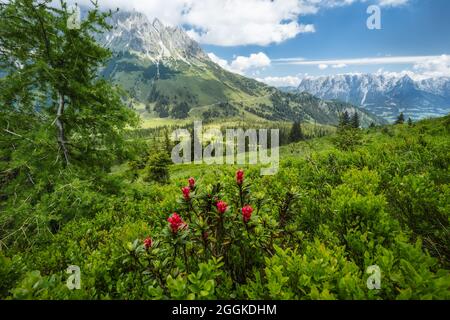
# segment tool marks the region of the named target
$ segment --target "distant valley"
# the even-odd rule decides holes
[[[416,81],[407,75],[399,77],[380,74],[344,74],[340,75],[317,77],[308,77],[304,78],[297,89],[285,88],[285,90],[300,92],[307,92],[319,98],[329,100],[338,100],[362,107],[379,116],[392,122],[401,112],[415,120],[446,115],[450,112],[450,78],[441,77]]]

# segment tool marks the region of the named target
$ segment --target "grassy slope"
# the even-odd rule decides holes
[[[204,111],[211,110],[222,111],[217,104],[228,102],[238,111],[239,115],[249,121],[265,119],[291,121],[300,118],[308,122],[316,122],[324,124],[336,124],[339,114],[347,109],[351,114],[356,110],[348,104],[335,102],[324,102],[306,94],[290,94],[284,93],[251,79],[229,72],[210,62],[199,61],[197,65],[190,65],[172,61],[160,66],[160,79],[156,80],[156,67],[148,62],[129,55],[114,57],[102,73],[125,89],[134,100],[136,106],[145,120],[157,117],[155,113],[146,111],[153,110],[156,101],[166,96],[170,106],[180,102],[186,102],[191,106],[190,117],[195,118],[201,118]],[[361,112],[361,123],[367,127],[371,122],[380,122],[381,120]],[[284,105],[276,107],[272,100],[272,96],[277,96],[278,104]]]

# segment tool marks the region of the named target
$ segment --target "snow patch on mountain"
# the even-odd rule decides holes
[[[113,15],[110,22],[114,28],[111,31],[104,34],[100,40],[103,44],[114,52],[130,52],[136,54],[153,62],[157,62],[165,60],[180,60],[189,64],[201,61],[209,60],[209,58],[203,51],[196,41],[192,40],[180,27],[173,27],[165,26],[160,20],[156,19],[152,22],[148,19],[146,15],[138,12],[118,12]]]
[[[413,119],[419,119],[431,116],[441,116],[450,112],[450,78],[444,77],[415,80],[407,74],[400,75],[384,73],[366,74],[355,73],[351,74],[341,74],[328,76],[310,77],[303,78],[297,91],[310,93],[322,99],[333,99],[355,104],[389,120],[394,120],[400,112],[404,112]]]

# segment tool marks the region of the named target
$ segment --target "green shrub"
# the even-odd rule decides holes
[[[167,152],[163,151],[159,151],[149,157],[148,163],[145,169],[146,172],[145,181],[149,182],[152,181],[160,183],[166,183],[170,180],[170,175],[168,166],[171,164],[171,160]]]
[[[273,176],[260,177],[259,166],[246,167],[243,184],[237,183],[235,168],[222,166],[166,166],[171,178],[164,184],[144,184],[140,176],[148,174],[147,168],[137,168],[138,179],[128,176],[123,166],[107,176],[95,175],[89,179],[69,174],[63,179],[54,181],[47,193],[44,186],[38,186],[32,200],[14,208],[9,201],[1,205],[8,210],[1,215],[0,227],[6,230],[14,223],[30,221],[29,225],[14,233],[14,227],[1,240],[3,250],[0,256],[0,297],[7,299],[381,299],[449,299],[448,242],[448,218],[450,203],[447,142],[431,122],[418,122],[413,128],[406,126],[389,127],[392,137],[382,134],[381,130],[373,129],[364,138],[365,143],[352,151],[336,150],[326,137],[314,146],[308,142],[301,142],[297,145],[306,155],[284,157],[279,172]],[[70,291],[66,285],[68,275],[65,271],[69,265],[79,265],[81,272],[82,289]],[[381,273],[381,290],[371,290],[367,288],[368,266],[379,266]],[[183,219],[175,233],[172,226],[176,221],[174,211]],[[186,186],[189,176],[199,177],[192,186]],[[427,143],[421,144],[418,137],[419,130]],[[249,204],[253,210],[246,209],[244,215],[242,209]]]

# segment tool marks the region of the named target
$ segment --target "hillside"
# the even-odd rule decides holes
[[[337,124],[340,112],[346,110],[350,113],[360,112],[363,126],[367,126],[371,123],[382,123],[381,119],[370,114],[347,103],[338,103],[331,101],[321,101],[306,94],[287,94],[254,80],[227,71],[211,61],[196,42],[189,38],[181,28],[164,26],[158,19],[150,23],[145,15],[135,12],[121,12],[114,15],[111,22],[114,27],[112,31],[102,36],[99,40],[114,52],[114,57],[102,72],[103,76],[122,86],[126,91],[131,104],[145,118],[168,118],[182,119],[187,117],[196,118],[211,119],[239,117],[251,120],[257,119],[316,122],[323,124]]]
[[[5,243],[8,249],[0,252],[0,297],[47,299],[226,299],[230,297],[243,299],[449,299],[449,212],[450,117],[420,122],[414,125],[389,126],[361,131],[359,143],[353,149],[344,151],[334,145],[338,136],[322,138],[283,147],[280,171],[275,176],[260,177],[258,166],[244,167],[245,200],[254,208],[243,222],[240,209],[239,190],[234,177],[235,166],[182,165],[170,167],[170,180],[166,185],[145,180],[149,169],[140,169],[133,179],[126,165],[101,182],[105,187],[70,187],[67,200],[80,198],[69,208],[60,203],[52,207],[53,216],[65,217],[82,204],[82,215],[63,224],[57,233],[38,233],[29,238],[18,232]],[[68,263],[80,266],[84,278],[81,290],[69,291],[65,285],[65,269]],[[380,290],[368,290],[366,268],[372,265],[378,265],[383,275]],[[189,201],[182,197],[180,190],[189,177],[195,177],[195,191],[189,192]],[[205,192],[210,192],[223,202],[227,212],[219,213]],[[177,212],[189,227],[177,229],[173,212]],[[33,246],[24,253],[16,246],[24,241],[32,241]],[[51,205],[43,200],[39,206]],[[221,214],[224,225],[218,223]]]

